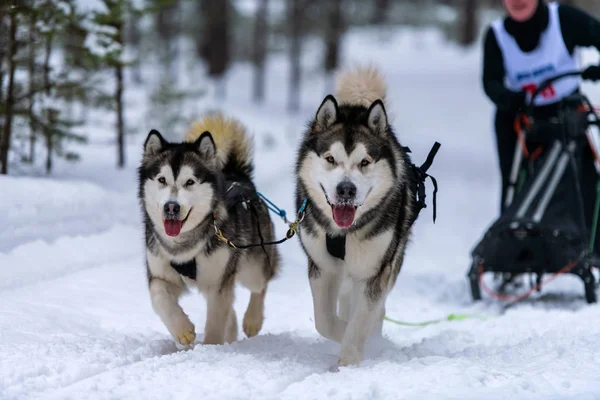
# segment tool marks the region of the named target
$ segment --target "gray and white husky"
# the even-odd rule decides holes
[[[379,72],[373,67],[359,68],[338,75],[336,96],[328,95],[323,101],[303,138],[298,154],[296,169],[296,202],[298,207],[307,199],[307,210],[298,232],[302,246],[308,258],[308,275],[313,298],[316,329],[322,336],[341,343],[339,366],[359,364],[364,356],[364,346],[368,336],[381,333],[387,295],[394,285],[402,265],[406,247],[415,213],[414,177],[406,150],[401,146],[388,122],[385,106],[386,86]]]
[[[256,335],[262,327],[265,295],[268,283],[278,273],[280,257],[274,246],[254,247],[247,249],[234,248],[218,238],[218,231],[234,245],[241,246],[259,243],[273,241],[274,231],[268,209],[262,200],[256,197],[256,190],[253,183],[252,142],[242,125],[236,120],[213,115],[191,125],[183,143],[169,143],[155,130],[150,132],[145,142],[142,162],[139,168],[139,197],[145,224],[147,275],[152,306],[176,341],[185,346],[193,345],[196,337],[195,327],[178,303],[178,299],[190,287],[199,289],[206,298],[207,312],[203,344],[220,344],[237,340],[238,331],[237,320],[233,305],[235,283],[237,279],[252,292],[243,322],[243,330],[248,337]]]

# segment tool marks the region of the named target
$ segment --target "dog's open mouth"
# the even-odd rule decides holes
[[[168,215],[164,222],[164,226],[165,232],[168,236],[175,237],[179,235],[181,231],[183,225],[187,220],[191,211],[191,207],[190,210],[186,216],[183,220],[179,220],[176,216],[172,216],[172,217]]]
[[[353,203],[347,202],[335,203],[337,204],[332,203],[327,194],[322,184],[321,187],[328,203],[331,207],[334,221],[340,228],[349,228],[353,224],[356,212],[358,206]]]
[[[333,218],[336,224],[341,228],[348,228],[353,224],[357,208],[354,204],[342,203],[340,204],[331,205],[333,214]]]

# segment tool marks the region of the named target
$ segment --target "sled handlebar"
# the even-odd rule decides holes
[[[556,81],[567,77],[576,76],[581,76],[584,71],[571,71],[565,73],[559,74],[555,76],[545,80],[539,85],[533,93],[528,103],[525,108],[527,115],[532,115],[534,107],[534,101],[536,97],[552,83]],[[600,128],[600,117],[597,112],[597,111],[591,103],[588,98],[584,96],[582,100],[585,105],[589,108],[590,112],[594,115],[594,119],[587,122],[589,123],[587,124],[599,126],[597,127]]]
[[[567,77],[574,76],[580,76],[582,73],[582,71],[573,71],[569,72],[563,73],[547,79],[540,84],[533,93],[529,101],[528,108],[530,111],[534,105],[534,101],[536,97],[552,83],[556,81]]]

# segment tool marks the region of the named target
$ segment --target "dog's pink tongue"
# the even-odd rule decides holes
[[[337,205],[332,207],[333,211],[333,216],[334,220],[339,227],[343,228],[347,228],[352,225],[355,215],[356,210],[354,206],[350,205]]]
[[[182,225],[182,221],[180,220],[172,219],[168,219],[164,221],[164,225],[165,231],[168,236],[178,236],[181,230]]]

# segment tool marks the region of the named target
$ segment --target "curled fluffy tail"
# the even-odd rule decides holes
[[[377,68],[373,66],[358,66],[353,69],[341,72],[337,77],[336,86],[336,97],[339,102],[354,105],[361,105],[368,108],[373,102],[379,99],[385,104],[386,100],[387,87],[384,78]]]
[[[207,131],[211,133],[217,149],[217,164],[221,170],[225,172],[242,174],[248,177],[252,177],[253,169],[252,155],[253,147],[253,142],[242,123],[234,118],[228,118],[219,113],[206,116],[199,121],[192,123],[185,135],[185,142],[194,142],[203,132]]]

